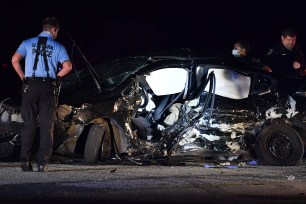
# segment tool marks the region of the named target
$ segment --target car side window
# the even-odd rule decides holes
[[[258,74],[254,74],[254,75],[252,78],[252,89],[250,94],[255,95],[261,95],[269,93],[273,92],[272,91],[275,87],[277,83],[273,78],[263,75]]]

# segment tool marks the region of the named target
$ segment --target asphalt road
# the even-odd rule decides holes
[[[306,203],[306,160],[301,165],[288,167],[264,166],[248,163],[242,163],[218,165],[210,163],[187,163],[182,166],[174,166],[152,165],[142,166],[130,164],[108,164],[86,165],[79,160],[71,160],[70,162],[52,161],[48,167],[48,172],[21,172],[18,162],[0,162],[0,203],[56,203],[60,202],[79,203],[173,203],[284,203]]]

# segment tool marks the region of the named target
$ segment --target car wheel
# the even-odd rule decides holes
[[[262,131],[261,131],[256,139],[256,154],[259,160],[260,164],[269,165],[285,166],[296,165],[302,160],[304,153],[304,148],[302,140],[298,133],[295,130],[288,126],[283,124],[272,124],[264,128]]]
[[[100,152],[103,139],[107,133],[108,132],[108,128],[106,124],[95,124],[90,128],[86,142],[84,152],[84,162],[88,164],[96,164],[99,158],[99,152]]]
[[[100,157],[101,157],[101,161],[105,161],[103,160],[108,159],[111,157],[112,144],[111,146],[112,142],[112,139],[110,133],[110,131],[106,131],[104,135],[101,148],[101,152]]]

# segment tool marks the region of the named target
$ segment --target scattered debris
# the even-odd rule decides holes
[[[295,178],[295,176],[291,175],[288,177],[288,181],[293,181]]]
[[[115,173],[117,169],[117,168],[113,169],[109,172],[111,173]]]

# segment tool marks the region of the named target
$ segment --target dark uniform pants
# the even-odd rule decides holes
[[[51,79],[44,80],[41,78],[37,78],[33,79],[29,78],[23,87],[22,100],[21,115],[24,122],[24,126],[21,132],[21,159],[32,160],[31,156],[33,149],[34,136],[36,131],[37,127],[39,127],[40,139],[39,148],[37,158],[37,164],[46,164],[51,156],[53,147],[53,137],[54,123],[56,119],[56,97],[54,94],[54,85]]]

